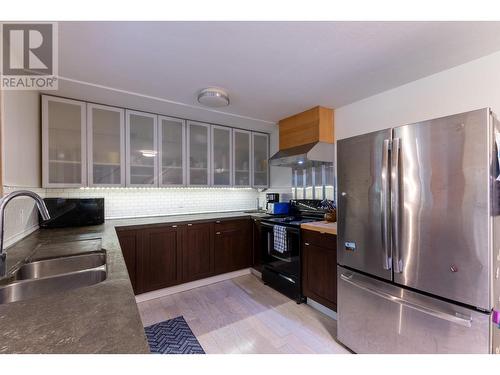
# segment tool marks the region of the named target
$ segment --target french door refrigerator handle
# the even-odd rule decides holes
[[[400,183],[399,178],[399,165],[400,143],[400,138],[393,138],[391,150],[391,241],[394,263],[393,268],[395,273],[402,273],[402,263],[399,246],[399,204],[400,200],[399,193],[399,189]]]
[[[341,274],[340,276],[342,280],[358,288],[377,296],[420,312],[466,327],[470,328],[472,324],[472,318],[468,317],[463,317],[459,314],[454,315],[441,311],[430,308],[388,293],[384,291],[377,289],[362,282],[355,281],[352,274]]]
[[[383,142],[382,164],[381,175],[382,184],[381,193],[381,202],[382,240],[382,244],[384,253],[383,266],[384,270],[390,270],[392,267],[392,262],[390,250],[389,225],[389,216],[388,203],[390,186],[389,185],[390,180],[389,173],[389,158],[390,140],[386,138]]]

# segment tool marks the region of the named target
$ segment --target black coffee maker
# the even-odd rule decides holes
[[[266,210],[267,212],[269,202],[270,203],[275,203],[279,202],[279,194],[277,193],[267,193],[266,196]]]

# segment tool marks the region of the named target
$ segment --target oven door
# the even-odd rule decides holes
[[[286,227],[286,233],[287,251],[281,252],[275,250],[274,243],[274,227],[276,224],[265,222],[261,222],[262,258],[264,266],[287,277],[291,277],[296,282],[298,282],[300,266],[299,262],[300,254],[300,228]]]

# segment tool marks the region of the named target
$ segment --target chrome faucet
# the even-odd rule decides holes
[[[4,250],[4,237],[5,215],[5,209],[9,202],[13,199],[20,196],[24,196],[33,198],[41,215],[43,220],[50,220],[50,215],[46,206],[42,198],[37,194],[31,191],[25,190],[19,190],[11,193],[3,197],[0,201],[0,277],[5,276],[6,272],[6,254]]]

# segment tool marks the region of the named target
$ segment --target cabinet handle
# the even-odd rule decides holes
[[[220,232],[216,232],[216,235],[220,235],[222,233]]]
[[[217,221],[214,223],[219,224],[220,224],[220,221]]]
[[[188,223],[187,226],[192,226],[192,224],[190,223]]]
[[[310,244],[307,242],[304,243],[305,246],[309,246]]]
[[[177,225],[172,225],[172,228],[177,228]]]

